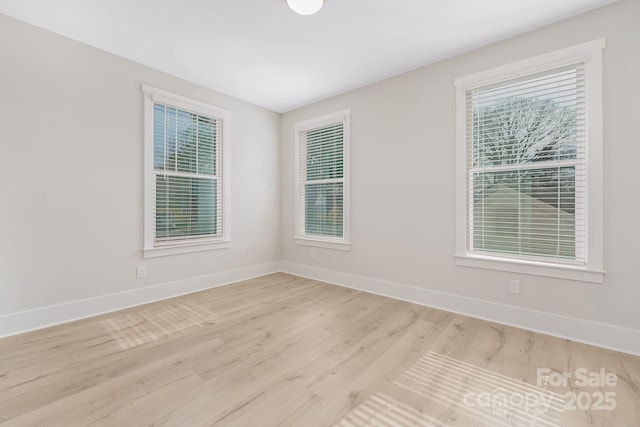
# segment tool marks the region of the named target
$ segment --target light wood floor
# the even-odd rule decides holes
[[[327,284],[284,274],[278,274],[0,340],[0,426],[70,426],[101,425],[124,426],[342,426],[640,426],[640,358]],[[581,373],[601,374],[609,375],[609,385],[580,386]],[[564,387],[554,381],[563,373],[572,374]]]

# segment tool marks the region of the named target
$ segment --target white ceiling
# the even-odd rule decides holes
[[[0,12],[90,45],[278,112],[282,112],[368,84],[616,1],[612,0],[327,0],[320,12],[311,16],[300,16],[288,9],[285,0],[0,0]]]

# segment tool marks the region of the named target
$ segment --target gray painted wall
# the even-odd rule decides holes
[[[636,101],[640,96],[640,51],[639,0],[624,0],[612,5],[500,42],[285,114],[282,119],[282,252],[285,261],[404,284],[453,294],[640,330],[640,276],[638,272],[640,192],[636,187],[640,180],[640,147],[638,143],[640,116]],[[605,265],[607,272],[603,285],[455,266],[455,101],[454,78],[596,39],[606,37],[607,47],[604,52],[604,77]],[[315,259],[310,257],[310,248],[293,244],[294,223],[293,180],[294,136],[293,127],[296,122],[344,109],[352,107],[351,140],[352,248],[350,252],[315,248]],[[509,278],[521,279],[522,295],[508,294]]]
[[[0,15],[0,201],[0,315],[138,289],[283,260],[467,297],[640,330],[640,276],[637,269],[640,201],[638,160],[640,156],[640,117],[636,100],[640,98],[639,1],[623,0],[613,5],[284,114],[280,115]],[[605,198],[605,282],[600,285],[455,266],[455,103],[454,78],[601,37],[608,39],[604,54]],[[142,82],[232,110],[232,245],[229,249],[142,260]],[[315,258],[310,258],[310,248],[294,244],[293,126],[296,122],[352,107],[352,237],[351,252],[314,248]],[[516,277],[522,281],[522,295],[507,293],[508,279]],[[146,265],[149,277],[135,280],[135,266]]]
[[[279,114],[266,110],[0,15],[0,196],[2,207],[0,211],[0,315],[45,306],[135,289],[279,260]],[[142,83],[232,110],[231,149],[232,156],[231,173],[232,247],[227,249],[143,260],[143,104]],[[147,266],[147,277],[137,281],[135,271],[138,264]]]

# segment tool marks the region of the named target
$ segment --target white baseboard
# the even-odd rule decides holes
[[[301,264],[283,261],[281,271],[292,274],[388,297],[494,322],[592,345],[632,354],[640,355],[640,331],[566,316],[472,298],[392,282]]]
[[[0,338],[94,316],[156,301],[217,287],[252,278],[281,271],[281,263],[278,261],[225,271],[147,287],[49,306],[34,309],[0,316]]]
[[[0,316],[0,338],[94,316],[148,303],[234,283],[240,281],[282,271],[288,273],[405,301],[554,336],[640,356],[640,331],[596,322],[441,292],[297,263],[276,261],[268,263],[241,268],[87,299],[73,301]]]

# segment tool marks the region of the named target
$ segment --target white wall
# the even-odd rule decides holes
[[[267,271],[279,260],[279,115],[266,110],[0,15],[0,335],[38,324],[28,323],[4,328],[12,318],[3,315],[122,292],[144,290],[151,286],[205,276],[195,287],[214,285],[222,272],[239,271],[239,275],[225,275],[226,280]],[[144,260],[142,256],[143,234],[143,104],[142,83],[153,86],[232,110],[231,157],[232,248]],[[136,303],[168,294],[151,290],[135,293],[135,298],[120,297],[103,304],[92,301],[95,310],[107,310],[123,304]],[[86,314],[72,304],[59,309],[68,311],[42,320],[43,324]],[[138,265],[146,266],[148,276],[138,281],[134,274]],[[177,283],[169,294],[192,289]]]
[[[640,1],[624,0],[610,6],[395,77],[285,114],[282,119],[282,249],[286,270],[333,278],[337,281],[352,280],[364,288],[370,286],[364,278],[381,279],[387,294],[407,295],[399,286],[395,292],[393,283],[407,285],[417,288],[502,304],[579,319],[640,331],[640,274],[638,268],[640,229],[637,224],[640,213],[640,174],[639,111],[640,27]],[[455,103],[454,78],[595,39],[606,36],[607,47],[604,53],[605,199],[605,265],[607,272],[603,285],[469,268],[455,265]],[[293,196],[294,138],[293,127],[296,122],[347,108],[352,108],[351,140],[352,250],[347,252],[315,248],[315,260],[309,257],[309,248],[293,244],[294,208]],[[507,292],[509,278],[521,279],[522,295],[514,295]],[[554,325],[537,325],[538,329],[554,332]],[[488,313],[484,316],[508,322],[497,314]],[[425,296],[427,300],[440,294],[432,293]]]
[[[640,99],[639,1],[623,0],[614,5],[321,102],[282,116],[0,15],[0,335],[206,287],[278,269],[282,258],[287,269],[475,315],[495,309],[487,317],[532,328],[606,345],[606,334],[618,332],[618,342],[640,334],[640,276],[637,267],[640,201],[639,143],[640,119],[636,99]],[[459,267],[454,263],[455,225],[455,101],[453,78],[601,37],[608,39],[604,56],[605,124],[605,283],[601,285]],[[142,260],[142,111],[141,82],[232,110],[232,245],[229,249]],[[294,245],[293,166],[293,126],[296,122],[352,107],[352,248],[350,252],[315,248],[316,258],[309,258],[309,248]],[[522,295],[508,294],[506,281],[513,276],[522,280]],[[135,266],[146,265],[149,277],[135,280]],[[640,353],[639,338],[626,349]]]

